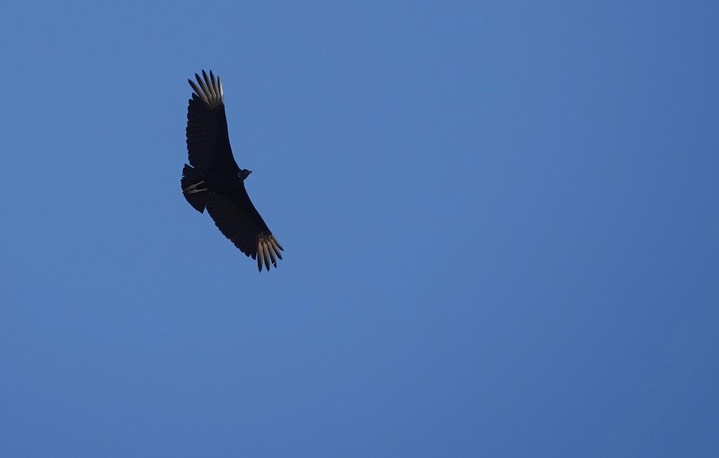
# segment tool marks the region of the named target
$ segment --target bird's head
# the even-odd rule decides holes
[[[238,174],[238,176],[239,178],[244,181],[252,172],[251,170],[243,169],[242,168]]]

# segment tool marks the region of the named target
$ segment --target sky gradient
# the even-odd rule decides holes
[[[480,457],[719,457],[719,85],[719,6],[716,2],[558,1],[185,2],[59,3],[26,1],[8,3],[0,17],[2,159],[0,181],[5,213],[0,239],[0,455],[10,457]],[[179,180],[187,155],[184,136],[190,76],[210,68],[223,80],[230,138],[238,165],[254,171],[246,183],[249,195],[286,252],[275,271],[263,273],[182,198]]]

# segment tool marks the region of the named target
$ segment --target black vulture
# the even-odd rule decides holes
[[[283,250],[252,203],[245,189],[244,181],[252,171],[239,168],[233,156],[229,140],[222,87],[219,76],[215,76],[210,70],[209,77],[203,69],[202,76],[195,74],[197,82],[188,81],[193,91],[188,107],[186,135],[189,163],[184,165],[181,182],[182,192],[189,204],[202,214],[206,208],[221,233],[246,255],[256,259],[259,271],[264,266],[269,272],[270,264],[276,267],[276,258],[282,259]]]

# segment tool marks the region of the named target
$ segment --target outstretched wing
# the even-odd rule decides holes
[[[194,92],[188,106],[186,137],[189,159],[190,164],[204,174],[209,170],[224,167],[228,167],[239,171],[231,150],[228,133],[222,86],[219,77],[215,77],[211,70],[209,76],[203,69],[202,76],[195,74],[197,82],[188,81]]]
[[[281,253],[283,249],[269,230],[247,196],[242,205],[228,196],[215,192],[211,192],[207,202],[207,208],[208,212],[221,232],[238,248],[245,254],[257,260],[259,270],[261,271],[263,264],[269,272],[270,264],[277,268],[276,259],[282,259]],[[249,203],[249,208],[245,205]]]

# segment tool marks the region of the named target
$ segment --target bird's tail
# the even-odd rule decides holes
[[[203,213],[206,206],[209,195],[209,191],[206,187],[203,174],[196,169],[186,164],[185,163],[183,170],[181,184],[183,194],[189,204],[199,212]]]

